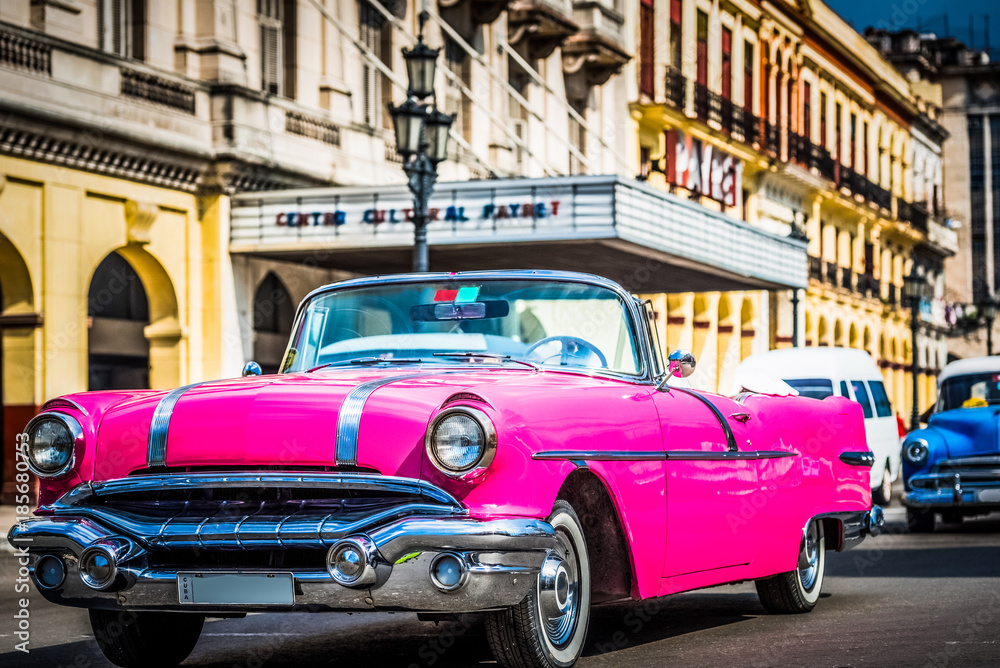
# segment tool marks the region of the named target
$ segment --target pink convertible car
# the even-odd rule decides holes
[[[732,398],[681,388],[675,378],[692,372],[695,359],[680,351],[661,359],[647,306],[610,281],[589,275],[532,270],[362,278],[320,288],[300,305],[280,373],[266,376],[251,362],[240,379],[202,382],[173,390],[81,393],[49,401],[21,434],[22,452],[41,482],[37,516],[11,529],[8,540],[31,553],[35,586],[51,602],[88,608],[96,639],[109,659],[120,666],[172,665],[191,653],[206,617],[293,611],[415,611],[433,618],[460,612],[483,612],[492,651],[503,666],[570,667],[582,653],[592,606],[628,599],[637,600],[736,581],[754,580],[764,609],[781,613],[807,612],[816,604],[823,584],[826,552],[855,546],[882,523],[881,509],[872,505],[861,406],[844,398],[816,399],[746,393]]]

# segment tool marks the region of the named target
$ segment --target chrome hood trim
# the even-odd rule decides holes
[[[168,433],[171,416],[175,406],[183,394],[189,390],[212,381],[203,381],[178,388],[171,391],[161,398],[155,409],[151,422],[147,448],[147,467],[152,468],[165,466]]]
[[[428,373],[413,373],[393,376],[374,380],[363,383],[351,390],[341,405],[338,417],[336,440],[336,466],[357,466],[357,452],[360,423],[365,403],[374,391],[383,386],[397,381],[425,377]]]

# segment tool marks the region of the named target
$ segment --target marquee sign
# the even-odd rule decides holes
[[[482,205],[478,220],[483,221],[494,221],[508,219],[542,219],[559,215],[560,200],[551,200],[546,202],[528,203],[490,203]],[[348,211],[338,209],[333,211],[322,211],[318,210],[309,212],[282,211],[275,214],[275,226],[280,227],[338,227],[348,222]],[[360,223],[371,225],[379,225],[385,223],[412,223],[413,207],[397,208],[368,208],[360,212]],[[429,222],[442,220],[446,222],[468,222],[472,220],[466,212],[467,207],[451,205],[443,209],[434,207],[428,209]]]
[[[667,171],[666,178],[668,182],[720,202],[728,206],[742,206],[742,164],[740,160],[703,141],[686,134],[680,130],[668,130],[667,135]]]

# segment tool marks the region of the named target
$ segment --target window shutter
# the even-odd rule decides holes
[[[98,29],[100,48],[107,52],[127,58],[130,54],[128,35],[131,27],[128,11],[129,7],[128,0],[99,0],[98,9]]]
[[[258,18],[260,30],[261,90],[268,94],[277,95],[281,93],[281,36],[282,32],[281,15],[281,4],[279,0],[258,0]]]

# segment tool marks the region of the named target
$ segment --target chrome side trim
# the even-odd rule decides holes
[[[798,453],[787,451],[699,451],[676,450],[672,451],[549,451],[536,453],[531,457],[535,460],[570,460],[593,461],[660,461],[664,460],[687,461],[715,461],[771,459],[798,456]]]
[[[839,460],[848,465],[870,468],[875,464],[875,454],[871,451],[862,451],[860,452],[844,452],[839,455]]]
[[[789,451],[737,451],[715,452],[687,451],[667,451],[667,460],[719,461],[734,460],[750,460],[773,459],[798,456],[798,453]]]
[[[147,448],[147,466],[151,468],[165,466],[168,429],[174,407],[182,395],[189,390],[212,381],[204,381],[198,383],[190,384],[173,390],[163,396],[157,405],[151,422]]]
[[[374,391],[383,386],[393,382],[410,379],[423,377],[428,374],[404,374],[374,380],[363,383],[352,389],[344,400],[339,411],[336,438],[336,466],[357,466],[357,450],[360,421],[365,403]]]

